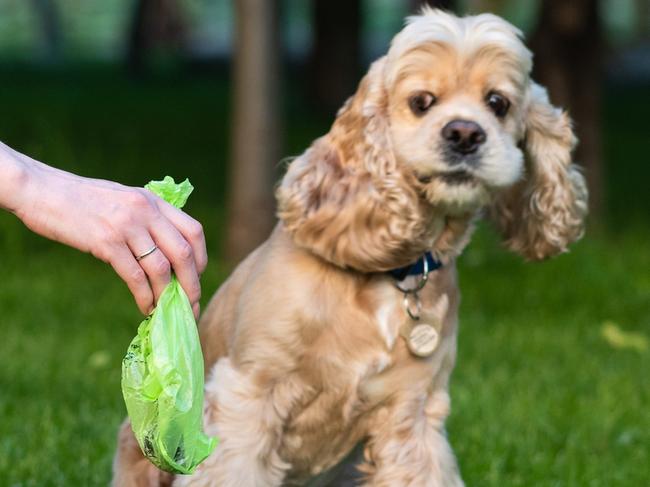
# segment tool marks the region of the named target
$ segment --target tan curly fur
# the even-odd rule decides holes
[[[277,191],[279,222],[269,239],[241,263],[212,299],[199,324],[206,371],[205,431],[222,439],[217,449],[192,475],[173,478],[174,487],[337,486],[352,472],[358,473],[357,484],[371,487],[461,487],[463,483],[443,425],[451,407],[447,386],[455,362],[459,297],[455,261],[469,240],[474,221],[488,210],[509,248],[535,260],[561,252],[581,235],[586,211],[586,189],[580,172],[571,164],[570,153],[575,141],[567,116],[551,106],[543,89],[530,81],[531,56],[515,27],[491,14],[462,18],[426,8],[421,15],[409,18],[406,26],[394,39],[386,56],[373,64],[354,95],[341,109],[330,131],[292,162]],[[422,359],[409,352],[404,335],[412,323],[393,278],[384,271],[416,261],[428,250],[443,262],[420,291],[422,323],[429,323],[439,332],[439,342],[431,355]],[[162,486],[171,481],[143,458],[126,422],[122,428],[114,468],[114,485],[121,487]],[[458,154],[444,128],[457,120],[474,123],[486,136],[473,152]],[[495,92],[510,102],[505,114],[488,103]],[[336,466],[362,444],[363,456]],[[412,103],[424,94],[429,103],[424,111]],[[413,287],[418,278],[410,276],[399,284]]]
[[[279,217],[298,245],[308,248],[318,255],[335,264],[364,272],[380,271],[406,264],[419,257],[424,249],[432,247],[430,206],[418,192],[414,176],[397,166],[387,131],[386,96],[382,75],[385,59],[373,63],[368,74],[361,82],[356,95],[340,110],[336,120],[328,135],[317,140],[307,152],[292,163],[288,172],[277,191]]]
[[[587,188],[579,167],[571,163],[571,153],[577,142],[568,115],[550,104],[545,88],[533,83],[530,88],[528,106],[525,117],[526,133],[524,144],[526,159],[526,173],[523,180],[513,188],[498,197],[492,209],[492,214],[505,239],[505,246],[531,260],[538,260],[566,251],[568,245],[582,236],[587,212]]]

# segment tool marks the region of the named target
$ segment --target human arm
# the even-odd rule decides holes
[[[46,165],[17,152],[0,142],[0,207],[12,212],[31,230],[43,236],[89,253],[110,264],[126,283],[143,313],[150,312],[174,271],[192,304],[194,312],[198,317],[200,292],[199,274],[204,270],[207,263],[207,255],[202,227],[197,221],[143,188],[133,188],[109,181],[81,177]],[[143,254],[155,245],[159,248],[138,262],[134,256]]]

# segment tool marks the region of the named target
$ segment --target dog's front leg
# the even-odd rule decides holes
[[[369,440],[366,457],[371,461],[361,469],[370,472],[364,487],[463,487],[455,457],[447,440],[444,428],[444,421],[449,411],[449,397],[446,391],[439,390],[429,394],[426,399],[415,397],[385,409],[378,416],[377,427]]]
[[[283,425],[282,411],[274,399],[274,390],[262,387],[250,373],[243,373],[234,366],[228,357],[219,360],[206,384],[205,409],[206,434],[220,437],[220,442],[213,454],[204,461],[192,476],[178,476],[173,487],[275,487],[281,485],[289,465],[280,458],[277,452],[278,443]]]

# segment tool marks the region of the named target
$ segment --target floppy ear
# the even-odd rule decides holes
[[[528,106],[525,117],[526,130],[523,148],[526,160],[524,179],[515,186],[498,197],[491,211],[507,247],[529,259],[538,260],[566,251],[568,245],[582,236],[587,212],[587,190],[584,179],[577,166],[571,163],[571,152],[577,142],[567,114],[551,105],[545,89],[534,83],[530,87]]]
[[[421,255],[426,227],[422,202],[414,189],[413,175],[400,172],[394,157],[388,132],[386,92],[383,81],[384,57],[374,63],[360,84],[356,94],[342,107],[329,133],[316,141],[305,153],[292,162],[276,193],[279,219],[298,245],[339,266],[367,272],[384,270],[407,264]]]

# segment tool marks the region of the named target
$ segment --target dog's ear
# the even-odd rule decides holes
[[[397,168],[388,132],[386,91],[383,79],[384,58],[374,63],[360,84],[356,94],[341,108],[329,133],[316,141],[305,153],[292,162],[276,193],[279,218],[296,243],[339,266],[367,272],[384,270],[413,261],[419,255],[411,249],[419,246],[425,232],[424,219],[419,197],[408,177]]]
[[[550,105],[545,88],[533,83],[530,88],[525,116],[525,138],[523,142],[526,164],[524,178],[517,185],[499,196],[491,209],[492,216],[503,236],[507,247],[529,259],[538,260],[566,251],[568,245],[582,236],[587,212],[587,189],[581,172],[571,161],[571,152],[577,142],[567,114]]]

